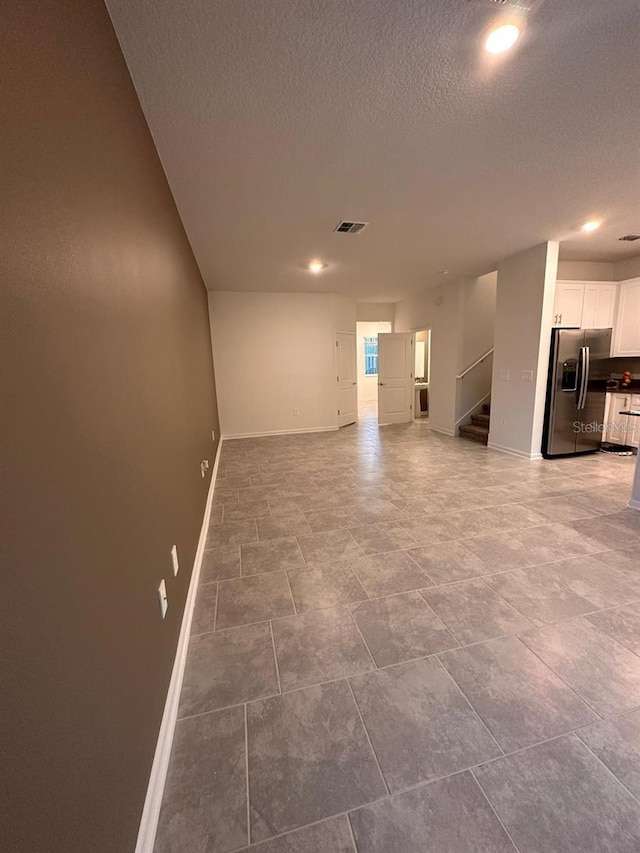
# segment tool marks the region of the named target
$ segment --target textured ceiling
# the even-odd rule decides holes
[[[617,242],[621,234],[640,229],[640,6],[637,0],[546,0],[529,16],[524,38],[510,54],[494,59],[480,49],[482,33],[503,12],[454,0],[106,0],[206,286],[215,290],[330,290],[368,301],[394,301],[443,280],[438,271],[447,268],[450,276],[488,272],[503,257],[547,239],[562,239],[562,257],[587,260],[613,260],[638,254],[638,245]],[[371,225],[360,236],[331,233],[340,218],[367,220]],[[593,235],[575,235],[575,224],[597,216],[606,224]],[[317,278],[301,268],[316,255],[330,266]]]

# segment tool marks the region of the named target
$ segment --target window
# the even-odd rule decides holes
[[[375,337],[364,337],[364,371],[365,375],[378,375],[378,339],[376,335]]]

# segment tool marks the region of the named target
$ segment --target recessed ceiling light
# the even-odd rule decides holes
[[[512,23],[500,25],[492,29],[487,36],[485,42],[485,48],[489,53],[498,54],[506,51],[514,45],[520,36],[520,28]]]
[[[307,266],[308,270],[315,274],[322,272],[323,270],[327,268],[327,264],[326,264],[319,260],[315,259],[311,261]]]
[[[588,233],[597,230],[600,226],[602,222],[595,220],[591,220],[586,222],[581,226],[581,230]]]

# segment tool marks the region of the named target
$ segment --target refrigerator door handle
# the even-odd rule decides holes
[[[577,409],[580,410],[585,408],[586,402],[589,374],[589,346],[582,346],[580,349],[580,374],[579,391],[577,403]]]

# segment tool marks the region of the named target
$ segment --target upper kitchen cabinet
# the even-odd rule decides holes
[[[553,322],[553,326],[588,328],[611,328],[614,324],[615,309],[617,292],[617,284],[610,282],[594,282],[558,281],[556,287]]]
[[[616,284],[591,284],[585,285],[581,327],[586,328],[612,328],[614,324],[616,300],[618,289]]]
[[[566,282],[558,281],[556,287],[553,324],[555,326],[567,326],[580,327],[581,325],[584,297],[584,285],[577,282]]]
[[[621,282],[619,295],[617,315],[614,330],[612,356],[640,356],[640,278]]]

